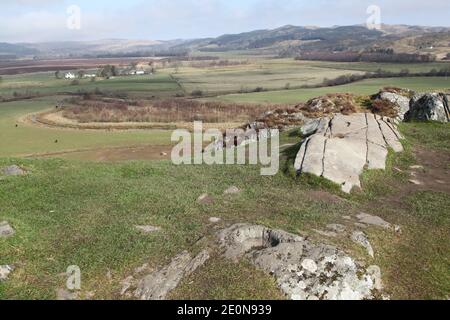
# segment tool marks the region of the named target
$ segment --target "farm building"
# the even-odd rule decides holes
[[[74,73],[69,72],[65,74],[65,79],[75,79],[76,77]]]

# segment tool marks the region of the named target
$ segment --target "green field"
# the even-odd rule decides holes
[[[380,69],[385,71],[394,72],[400,72],[403,70],[407,70],[411,73],[429,72],[434,69],[437,70],[446,69],[450,68],[450,62],[442,62],[420,63],[376,63],[354,62],[349,63],[341,62],[322,62],[304,61],[300,61],[297,63],[305,64],[309,64],[316,67],[322,68],[339,69],[361,71],[374,72]]]
[[[227,101],[249,103],[295,103],[304,102],[312,98],[331,93],[342,93],[347,92],[359,95],[370,95],[376,93],[383,87],[392,86],[411,89],[419,92],[423,91],[450,90],[450,78],[438,77],[413,77],[409,78],[394,78],[372,79],[365,80],[358,82],[340,86],[308,89],[299,89],[275,91],[241,94],[218,95],[217,99]]]
[[[25,155],[41,154],[65,151],[96,148],[110,146],[132,146],[137,144],[154,145],[165,145],[170,144],[170,131],[157,130],[139,131],[91,131],[46,128],[40,127],[30,124],[25,124],[19,123],[19,127],[15,127],[20,117],[32,113],[41,111],[53,107],[58,99],[57,97],[52,97],[32,100],[6,103],[0,103],[0,157],[18,156]]]
[[[11,96],[15,93],[37,92],[43,94],[71,93],[81,91],[93,91],[97,89],[110,92],[119,93],[126,93],[130,95],[150,97],[153,96],[173,96],[182,91],[177,83],[166,73],[161,73],[153,75],[133,76],[119,77],[108,79],[98,79],[94,82],[88,79],[80,79],[78,85],[72,85],[72,80],[56,79],[53,72],[45,72],[43,73],[25,74],[10,76],[2,76],[2,81],[0,81],[0,96]]]
[[[174,77],[178,80],[188,94],[195,90],[200,90],[209,95],[216,94],[234,92],[250,92],[259,87],[266,90],[272,90],[283,89],[287,86],[294,88],[306,85],[316,85],[322,83],[325,78],[336,78],[342,75],[351,73],[356,74],[361,74],[362,72],[350,70],[336,69],[317,67],[307,63],[299,63],[291,59],[260,59],[256,60],[250,60],[248,64],[224,67],[196,68],[187,66],[181,67],[177,70],[169,69],[167,71],[172,72]]]

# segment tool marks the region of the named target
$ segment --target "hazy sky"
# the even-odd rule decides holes
[[[371,5],[378,5],[381,10],[381,23],[442,26],[450,26],[450,0],[288,0],[125,0],[0,0],[0,42],[28,42],[72,40],[91,40],[113,38],[146,39],[163,40],[181,38],[194,38],[216,36],[227,33],[236,33],[258,29],[275,28],[286,24],[323,26],[346,25],[365,23],[368,17],[366,10]],[[72,5],[77,5],[81,10],[81,28],[73,30],[67,27],[68,14],[66,9]]]

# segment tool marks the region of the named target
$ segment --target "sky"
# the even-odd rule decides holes
[[[112,39],[161,40],[214,37],[224,34],[237,33],[259,29],[270,29],[289,24],[300,26],[318,26],[351,25],[365,23],[369,17],[366,9],[373,4],[380,8],[381,23],[432,26],[450,26],[450,0],[267,0],[100,0],[0,0],[0,42],[27,42],[68,41]]]

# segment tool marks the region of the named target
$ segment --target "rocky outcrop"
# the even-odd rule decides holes
[[[411,99],[410,104],[410,108],[409,112],[405,116],[405,120],[408,121],[418,120],[419,121],[436,121],[446,123],[450,121],[450,112],[448,98],[446,94],[440,93],[428,93],[416,95]]]
[[[352,258],[333,246],[320,243],[314,243],[303,237],[280,230],[272,230],[259,225],[236,224],[220,232],[217,237],[226,257],[235,261],[245,257],[258,268],[274,276],[280,289],[291,299],[296,300],[357,300],[374,299],[377,293],[382,289],[381,280],[381,270],[376,266],[371,266],[366,269],[360,265]]]
[[[194,257],[193,258],[189,252],[185,251],[173,258],[170,264],[149,274],[137,281],[135,281],[133,276],[126,279],[126,288],[122,290],[122,294],[126,293],[127,290],[135,285],[137,286],[134,292],[134,297],[143,300],[164,300],[171,291],[176,288],[183,278],[191,274],[208,260],[210,256],[208,251],[204,250]]]
[[[381,92],[374,96],[373,99],[377,100],[377,99],[390,102],[393,106],[395,109],[395,111],[399,120],[403,121],[406,113],[409,111],[410,107],[410,97],[398,93],[386,91],[381,91]]]
[[[353,187],[361,187],[359,178],[365,167],[369,169],[385,169],[388,148],[392,148],[396,152],[403,152],[403,147],[400,141],[401,137],[392,119],[378,116],[373,114],[358,113],[346,116],[339,114],[332,117],[326,117],[321,119],[314,134],[304,140],[296,159],[294,166],[299,174],[307,173],[328,179],[342,186],[343,191],[349,193]]]

